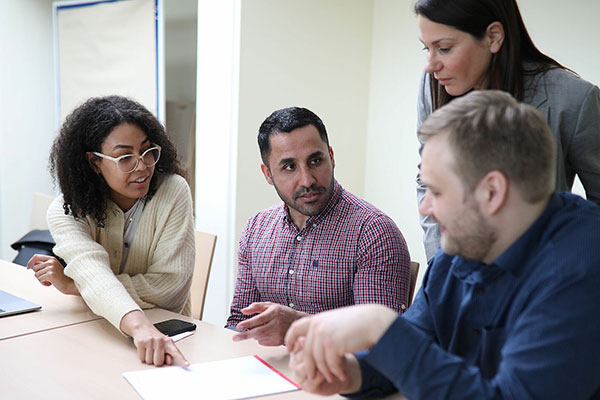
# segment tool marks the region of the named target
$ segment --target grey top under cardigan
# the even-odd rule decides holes
[[[576,174],[585,188],[586,198],[600,205],[600,91],[598,87],[561,68],[555,68],[538,74],[525,76],[524,83],[525,92],[523,101],[535,107],[545,116],[554,135],[556,147],[556,191],[570,191]],[[439,228],[432,218],[421,216],[421,224],[424,230],[424,242],[427,259],[431,259],[439,247],[440,241]],[[432,104],[429,80],[429,74],[424,74],[421,82],[418,103],[418,128],[432,112]],[[419,205],[425,194],[425,187],[420,183],[420,171],[417,180],[417,196]]]

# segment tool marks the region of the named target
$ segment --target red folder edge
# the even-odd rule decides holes
[[[265,361],[260,357],[258,355],[254,355],[255,358],[266,366],[284,379],[293,385],[298,389],[301,389],[299,385],[298,385],[275,368]]]

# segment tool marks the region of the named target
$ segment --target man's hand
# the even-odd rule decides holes
[[[35,272],[35,276],[42,285],[47,286],[53,285],[61,292],[65,294],[80,295],[80,294],[72,279],[68,277],[64,274],[64,268],[56,258],[51,256],[39,254],[35,254],[29,261],[27,265],[27,269],[31,269]]]
[[[329,384],[338,381],[346,381],[347,377],[345,366],[347,353],[351,353],[370,348],[374,345],[397,317],[397,312],[382,305],[370,304],[343,308],[322,313],[301,319],[292,324],[286,335],[285,342],[290,353],[300,352],[302,357],[303,371],[306,376],[313,379],[320,373]],[[303,348],[299,351],[297,347]],[[303,342],[298,342],[303,338]]]
[[[234,342],[253,338],[257,340],[259,344],[266,346],[273,346],[282,345],[287,331],[290,325],[296,320],[309,314],[300,312],[279,304],[268,302],[256,302],[241,310],[242,313],[248,315],[253,314],[257,315],[238,324],[236,327],[240,332],[233,337]]]
[[[147,318],[143,312],[137,310],[127,313],[122,319],[120,325],[120,329],[125,333],[133,338],[134,344],[138,351],[138,355],[141,362],[158,366],[167,365],[177,365],[186,367],[190,364],[175,345],[172,339],[158,331],[154,326]]]
[[[305,338],[301,336],[296,343],[294,351],[290,354],[290,368],[294,375],[294,380],[300,385],[303,390],[325,396],[328,396],[337,393],[353,393],[358,391],[361,387],[362,379],[360,368],[357,360],[353,355],[349,354],[345,356],[342,362],[345,373],[349,378],[343,381],[335,378],[333,382],[327,382],[322,374],[318,372],[312,376],[307,372],[302,350],[305,342]]]

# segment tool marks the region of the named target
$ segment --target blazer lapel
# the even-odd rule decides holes
[[[523,101],[537,108],[547,120],[550,121],[550,103],[548,100],[546,76],[545,72],[540,74],[532,75],[525,75],[524,80],[524,88],[525,88]]]

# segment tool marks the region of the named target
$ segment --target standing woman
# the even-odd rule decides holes
[[[53,285],[62,293],[81,296],[93,312],[105,318],[123,333],[132,337],[141,361],[150,364],[188,364],[171,340],[159,332],[142,312],[142,308],[159,307],[186,315],[191,315],[189,294],[195,254],[191,194],[181,170],[174,145],[170,142],[162,125],[147,109],[135,101],[119,96],[90,98],[68,116],[51,149],[49,168],[62,193],[49,207],[47,218],[50,231],[56,243],[54,252],[68,263],[64,269],[55,258],[36,254],[28,264],[42,284]]]
[[[510,93],[518,100],[534,106],[545,116],[554,135],[556,150],[556,191],[570,191],[576,174],[583,185],[588,199],[600,204],[600,91],[596,86],[582,79],[550,57],[540,52],[533,43],[525,27],[515,0],[418,0],[414,7],[417,17],[420,39],[428,53],[418,101],[418,122],[419,126],[432,112],[460,96],[472,90],[497,89]],[[430,217],[421,217],[427,258],[431,259],[439,247],[441,230]],[[425,188],[417,178],[419,204],[425,195]]]

